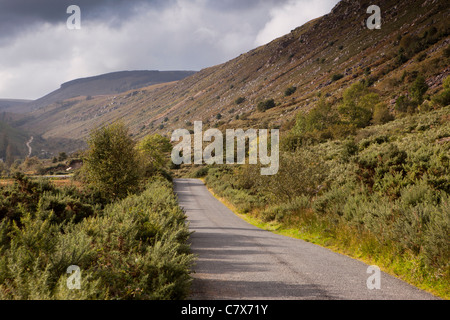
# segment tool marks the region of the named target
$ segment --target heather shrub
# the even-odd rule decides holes
[[[450,244],[448,240],[450,232],[450,198],[448,194],[442,196],[439,205],[431,209],[429,220],[425,229],[423,243],[423,251],[427,264],[437,268],[441,274],[448,274],[450,257]]]
[[[321,185],[325,180],[328,174],[328,167],[327,163],[318,159],[320,155],[312,151],[305,148],[294,153],[284,153],[280,154],[280,159],[279,170],[277,174],[272,176],[260,176],[260,187],[264,187],[265,193],[280,201],[290,201],[301,195],[314,195],[321,189]]]

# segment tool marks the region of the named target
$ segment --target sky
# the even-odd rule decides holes
[[[37,99],[58,88],[62,83],[75,79],[123,70],[199,70],[228,61],[250,50],[267,43],[285,34],[311,20],[329,13],[339,0],[0,0],[0,98],[19,99]],[[69,5],[77,5],[80,9],[80,29],[68,28],[67,20],[70,26],[74,24],[74,11],[66,12]]]

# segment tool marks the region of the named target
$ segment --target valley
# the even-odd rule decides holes
[[[450,9],[446,0],[380,0],[381,27],[368,28],[370,0],[342,0],[327,14],[295,28],[283,36],[222,63],[196,71],[121,71],[64,82],[59,88],[34,101],[0,99],[0,175],[2,180],[0,210],[5,220],[24,221],[24,230],[32,237],[36,228],[49,228],[35,244],[36,262],[42,250],[52,264],[59,249],[49,249],[50,234],[60,241],[57,247],[69,247],[60,254],[78,253],[80,240],[86,248],[78,262],[96,277],[89,291],[80,292],[85,299],[183,299],[193,293],[193,297],[211,298],[222,289],[219,298],[344,298],[357,299],[434,298],[428,293],[448,300],[449,293],[450,117]],[[79,297],[56,281],[63,281],[66,260],[45,271],[51,285],[38,287],[36,297]],[[10,257],[0,267],[25,259],[27,252],[11,250],[9,235],[21,231],[15,225],[1,222],[4,247]],[[382,291],[371,291],[365,282],[369,263],[379,266],[388,282]],[[192,220],[194,247],[202,262],[192,292],[190,286],[193,259],[187,240],[191,236],[184,209]],[[29,288],[15,291],[9,288],[21,287],[25,282],[13,282],[4,277],[0,292],[10,299],[35,297]],[[243,139],[235,154],[233,138],[228,148],[227,131],[253,135]],[[318,245],[362,261],[368,265],[335,255]],[[259,142],[259,156],[267,161],[258,161],[250,146]],[[390,276],[399,278],[429,293],[421,292]],[[41,271],[38,267],[29,274],[36,279]],[[266,176],[264,164],[276,168]],[[244,286],[236,292],[233,278]],[[250,226],[237,216],[272,233]],[[274,291],[270,294],[261,289],[261,283]],[[65,177],[63,181],[48,181],[55,176]],[[286,239],[273,233],[305,240]],[[175,162],[169,151],[178,151]],[[18,280],[22,271],[10,276]],[[164,278],[167,266],[172,275]],[[303,249],[292,255],[300,243]],[[266,257],[278,262],[269,265]],[[254,275],[246,273],[250,264]],[[68,234],[59,232],[67,225]],[[18,270],[29,268],[24,263]],[[297,259],[306,251],[307,257]],[[145,282],[150,273],[153,280]]]
[[[93,128],[120,119],[128,125],[137,140],[151,133],[170,134],[173,130],[182,128],[192,130],[194,121],[202,121],[209,128],[280,128],[284,133],[291,128],[296,113],[310,111],[324,95],[335,106],[342,98],[342,91],[356,81],[364,81],[393,112],[397,98],[404,94],[417,74],[422,74],[431,88],[427,93],[431,96],[440,90],[443,80],[450,72],[446,59],[442,59],[443,53],[450,43],[448,18],[449,10],[444,1],[421,5],[421,1],[397,2],[384,0],[382,4],[383,10],[383,29],[370,31],[364,24],[359,23],[367,18],[364,2],[358,3],[343,1],[327,15],[309,22],[286,35],[223,64],[211,67],[176,81],[145,86],[120,93],[111,94],[108,80],[104,80],[103,90],[98,96],[87,90],[88,82],[83,87],[78,80],[65,84],[58,91],[36,101],[37,108],[15,123],[16,128],[38,134],[45,138],[83,140]],[[269,99],[274,99],[275,107],[263,112],[257,110],[257,104]],[[413,48],[409,38],[412,33],[421,43],[420,50]],[[62,97],[60,93],[73,87],[74,97]],[[296,88],[292,94],[285,94],[288,88]],[[408,56],[398,53],[406,51]]]

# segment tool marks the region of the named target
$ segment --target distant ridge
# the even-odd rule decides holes
[[[145,87],[157,84],[181,80],[189,76],[193,75],[196,71],[154,71],[127,71],[115,72],[91,77],[76,79],[62,84],[60,88],[30,103],[30,109],[37,109],[51,104],[60,101],[80,96],[93,96],[117,94],[131,90]]]

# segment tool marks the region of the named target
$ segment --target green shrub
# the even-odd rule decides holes
[[[407,113],[411,114],[415,112],[417,108],[417,104],[412,101],[407,97],[403,95],[396,99],[395,110],[398,112],[403,113]]]
[[[425,229],[423,244],[423,251],[427,264],[437,268],[441,274],[448,272],[450,257],[450,244],[448,240],[450,232],[450,198],[448,194],[443,196],[438,206],[434,207],[430,213],[429,221]]]
[[[437,104],[443,107],[450,105],[450,76],[447,76],[443,83],[443,90],[439,93],[433,96],[432,101]]]
[[[380,101],[379,96],[374,93],[370,93],[365,85],[359,82],[353,84],[343,92],[343,101],[338,108],[342,121],[354,125],[359,128],[362,128],[370,124],[375,107]]]
[[[59,224],[70,221],[77,223],[86,218],[94,214],[94,207],[91,205],[83,203],[80,199],[72,198],[71,196],[60,194],[52,194],[45,191],[40,198],[38,206],[38,210],[41,214],[49,212],[53,213],[52,214],[52,222]]]
[[[384,124],[394,120],[394,116],[391,114],[387,105],[383,103],[380,103],[375,106],[373,114],[372,123],[376,125]]]
[[[370,188],[382,192],[388,196],[395,197],[399,195],[394,190],[397,183],[394,182],[394,186],[391,185],[392,178],[397,181],[396,174],[400,174],[400,179],[404,174],[404,165],[408,156],[406,152],[400,149],[397,145],[390,143],[379,146],[375,146],[366,152],[359,155],[355,161],[358,166],[356,173],[359,181],[360,181]],[[387,180],[382,180],[386,178]]]
[[[193,173],[192,176],[194,178],[202,178],[206,176],[207,176],[209,168],[210,167],[202,167],[200,168]]]
[[[300,196],[286,203],[281,204],[272,206],[270,206],[262,211],[260,215],[263,221],[268,222],[274,221],[281,222],[285,221],[292,215],[301,213],[302,210],[309,208],[310,202],[308,197],[304,196]]]
[[[258,104],[257,109],[258,111],[263,112],[264,112],[275,107],[276,105],[274,99],[270,99],[263,101]]]
[[[297,88],[298,87],[292,86],[290,87],[289,87],[285,90],[284,95],[287,96],[285,97],[290,96],[296,92]]]
[[[246,98],[244,97],[240,97],[236,99],[235,102],[236,105],[239,105],[246,101]]]
[[[0,188],[0,220],[6,218],[19,223],[24,212],[36,212],[39,207],[41,211],[54,211],[59,222],[66,222],[73,218],[77,221],[94,213],[94,207],[100,206],[104,200],[100,197],[94,198],[94,194],[81,192],[74,188],[55,188],[47,179],[34,181],[19,173],[15,175],[15,181],[13,185]]]
[[[335,82],[343,78],[345,76],[341,74],[333,74],[331,78],[331,81],[334,82]]]
[[[358,145],[353,141],[355,140],[348,140],[344,143],[343,148],[343,149],[341,153],[342,158],[344,162],[348,162],[350,159],[352,157],[358,154],[358,149],[359,151]]]
[[[120,202],[105,209],[104,217],[94,221],[87,221],[88,232],[94,235],[94,246],[97,250],[98,272],[101,277],[101,284],[107,288],[112,299],[181,299],[186,297],[190,282],[189,273],[192,261],[186,241],[190,233],[186,227],[184,214],[178,205],[169,185],[164,182],[156,181],[142,195],[129,197]]]
[[[426,82],[424,77],[422,75],[418,75],[410,89],[410,93],[412,98],[414,102],[418,105],[422,104],[424,94],[428,91],[429,87]]]
[[[265,186],[265,192],[279,200],[290,201],[301,195],[313,195],[317,193],[320,185],[324,182],[328,174],[329,169],[326,163],[317,160],[318,155],[309,150],[304,150],[293,153],[284,153],[280,154],[280,160],[279,170],[277,174],[273,176],[263,176],[260,180],[260,187]]]

